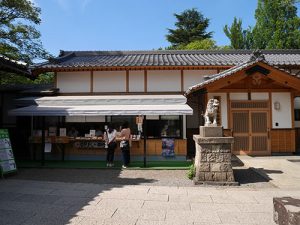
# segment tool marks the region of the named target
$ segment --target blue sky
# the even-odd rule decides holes
[[[191,8],[195,8],[202,12],[204,16],[210,19],[210,25],[207,31],[213,31],[213,37],[216,41],[218,45],[228,45],[229,41],[223,32],[224,25],[232,23],[234,16],[242,18],[244,27],[253,26],[255,22],[254,18],[254,14],[257,4],[257,0],[30,0],[42,9],[41,17],[42,21],[41,25],[36,28],[41,31],[43,45],[49,52],[55,56],[62,50],[151,50],[170,45],[166,40],[167,28],[174,28],[175,18],[173,14],[178,13]]]

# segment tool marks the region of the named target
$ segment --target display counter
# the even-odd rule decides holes
[[[103,138],[99,137],[90,138],[82,137],[73,138],[69,137],[46,137],[45,143],[53,143],[51,154],[63,154],[62,159],[64,159],[64,155],[69,156],[92,155],[106,155],[105,142]],[[147,149],[146,154],[150,156],[162,156],[162,139],[147,139]],[[131,140],[131,145],[130,154],[134,156],[142,156],[144,153],[144,139],[137,140]],[[174,139],[174,151],[176,156],[186,156],[187,148],[186,139]],[[41,137],[30,137],[29,141],[33,144],[41,144]],[[117,155],[121,155],[120,144],[119,145],[120,139],[117,139],[117,147],[115,153]]]

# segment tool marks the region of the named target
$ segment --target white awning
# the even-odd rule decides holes
[[[145,96],[127,96],[114,96],[110,98],[111,96],[68,96],[49,97],[39,98],[40,100],[36,100],[35,102],[40,104],[30,106],[16,109],[10,111],[9,114],[16,116],[88,116],[111,115],[193,115],[193,110],[186,103],[186,97],[178,95],[173,96],[153,95],[147,95]],[[90,104],[93,103],[100,102],[104,104]]]
[[[142,104],[147,105],[182,104],[186,104],[186,98],[182,95],[104,95],[100,96],[92,95],[87,96],[62,96],[40,97],[28,97],[17,99],[18,102],[32,102],[38,105],[44,105],[51,106],[53,105],[58,106],[63,105],[61,106],[68,105],[74,106],[81,105],[138,105]]]

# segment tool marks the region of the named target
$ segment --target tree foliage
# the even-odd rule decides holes
[[[212,32],[207,32],[206,29],[208,28],[209,24],[209,19],[204,17],[200,12],[195,9],[188,9],[190,10],[186,10],[180,14],[174,14],[177,20],[176,24],[175,22],[176,29],[168,29],[169,34],[166,35],[167,40],[172,44],[172,47],[185,46],[194,41],[201,40],[209,38],[211,38],[212,34]]]
[[[30,78],[23,76],[25,75],[20,75],[13,73],[0,71],[0,85],[11,84],[50,84],[54,82],[54,74],[50,72],[41,74],[34,80],[28,79]]]
[[[223,30],[225,34],[230,40],[231,44],[231,48],[236,49],[247,49],[251,48],[253,44],[252,31],[251,27],[245,30],[242,27],[242,20],[235,17],[234,16],[234,20],[231,26],[225,25],[223,29]]]
[[[198,40],[194,41],[190,43],[187,46],[186,44],[186,49],[189,50],[199,50],[203,49],[206,50],[215,49],[217,48],[216,43],[214,40],[210,39],[206,38],[208,39]]]
[[[297,8],[295,5],[295,0],[258,0],[258,5],[255,14],[256,24],[253,29],[253,33],[254,47],[261,49],[285,49],[300,48],[300,19],[297,15]]]
[[[35,26],[41,23],[40,14],[41,10],[28,0],[2,0],[0,3],[0,54],[4,55],[12,59],[19,60],[23,61],[27,63],[31,63],[35,59],[44,59],[49,56],[47,52],[43,47],[40,38],[41,37],[40,32],[36,30]]]
[[[300,19],[297,15],[297,7],[295,6],[296,0],[258,0],[258,4],[255,13],[256,23],[254,27],[243,30],[242,25],[242,21],[235,18],[230,28],[227,24],[224,28],[224,31],[226,35],[230,40],[232,48],[239,49],[300,49]]]

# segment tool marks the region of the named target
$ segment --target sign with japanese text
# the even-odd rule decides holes
[[[0,164],[1,174],[3,175],[7,173],[14,172],[17,170],[16,165],[14,158],[13,152],[10,141],[8,131],[7,129],[0,129]]]

